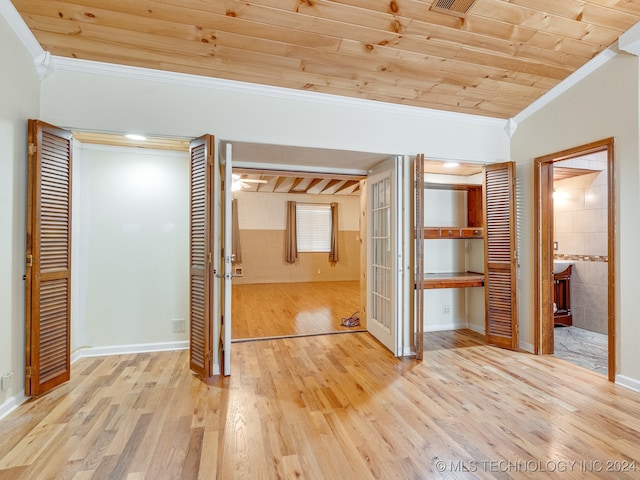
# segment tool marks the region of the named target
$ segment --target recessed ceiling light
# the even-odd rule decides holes
[[[447,162],[442,166],[445,168],[455,168],[460,166],[460,164],[456,162]]]
[[[137,134],[125,134],[126,138],[133,140],[143,141],[147,139],[145,136]]]

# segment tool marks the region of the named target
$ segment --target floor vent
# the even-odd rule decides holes
[[[436,12],[443,13],[460,17],[465,17],[467,13],[476,0],[435,0],[431,6],[431,10]]]

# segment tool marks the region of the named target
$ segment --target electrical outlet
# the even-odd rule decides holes
[[[443,306],[443,314],[446,315],[450,315],[451,313],[451,307],[450,305],[447,305]]]
[[[173,319],[172,322],[172,329],[173,333],[180,333],[185,332],[185,319]]]
[[[7,391],[12,387],[13,381],[14,372],[11,371],[3,375],[1,379],[1,383],[0,387],[2,391]]]

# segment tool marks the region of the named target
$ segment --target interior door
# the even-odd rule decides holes
[[[214,307],[213,284],[213,247],[215,218],[214,214],[213,193],[215,168],[214,167],[214,156],[215,144],[213,135],[205,135],[192,141],[190,147],[190,290],[190,368],[203,378],[209,378],[214,374],[212,349],[213,341],[213,319]]]
[[[26,365],[25,392],[27,396],[39,395],[70,379],[70,355],[71,235],[72,133],[37,120],[28,120],[28,166],[26,250]]]
[[[517,304],[517,271],[518,263],[516,237],[515,178],[515,162],[507,162],[485,166],[483,174],[483,211],[485,230],[485,297],[486,343],[514,350],[519,347],[519,328]]]
[[[222,255],[223,271],[220,288],[221,288],[222,310],[221,333],[223,356],[223,372],[226,377],[231,374],[231,360],[232,306],[231,301],[232,297],[233,259],[232,235],[232,146],[229,142],[225,147],[225,155],[223,160],[220,165],[220,173],[224,181],[221,186],[221,200],[223,213],[222,232],[223,241],[221,251]]]
[[[398,211],[400,190],[398,186],[402,163],[402,158],[398,157],[387,161],[372,171],[367,180],[367,258],[367,290],[368,294],[367,327],[370,333],[397,356],[401,355],[401,345],[399,331],[401,315],[399,297],[401,281],[399,267],[402,263],[400,256],[401,234]]]

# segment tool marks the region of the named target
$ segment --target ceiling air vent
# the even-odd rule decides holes
[[[468,11],[475,2],[477,0],[435,0],[431,6],[431,10],[436,12],[443,13],[460,17],[465,17]]]

